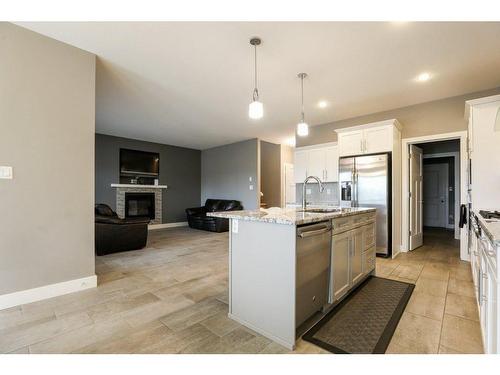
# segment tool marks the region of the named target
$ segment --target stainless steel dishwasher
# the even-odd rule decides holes
[[[296,328],[300,325],[315,313],[320,310],[327,304],[329,289],[330,257],[331,235],[331,221],[324,221],[322,222],[302,225],[297,227],[296,234]]]

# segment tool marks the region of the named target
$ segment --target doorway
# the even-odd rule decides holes
[[[403,239],[402,251],[411,251],[419,248],[426,243],[426,236],[433,236],[437,232],[443,232],[442,238],[449,237],[455,240],[460,240],[460,257],[463,261],[468,259],[466,238],[466,230],[458,227],[459,220],[460,204],[465,203],[466,185],[464,188],[467,155],[465,151],[466,143],[466,132],[459,132],[434,136],[409,139],[403,139],[403,154],[407,155],[408,164],[403,163],[403,192],[408,192],[403,207],[403,221],[402,225],[403,233],[408,233]]]

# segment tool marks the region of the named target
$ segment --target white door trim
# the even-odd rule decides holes
[[[451,140],[456,139],[460,140],[460,192],[460,200],[459,204],[467,204],[467,131],[452,132],[411,138],[405,138],[401,139],[402,149],[402,218],[401,223],[402,235],[402,247],[400,251],[407,252],[409,248],[409,198],[408,194],[409,188],[409,145],[437,141]],[[469,260],[469,256],[467,250],[467,229],[463,227],[460,231],[460,255],[462,260]]]
[[[430,158],[453,157],[454,159],[454,190],[455,198],[454,215],[455,219],[454,221],[455,239],[460,239],[459,218],[460,198],[459,200],[461,190],[460,185],[459,177],[460,177],[460,152],[449,152],[445,153],[428,154],[424,155],[424,159]],[[450,194],[447,192],[447,196]]]

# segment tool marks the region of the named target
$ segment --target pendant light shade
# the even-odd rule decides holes
[[[308,136],[309,132],[309,128],[308,124],[304,122],[301,122],[297,124],[297,135],[302,136]]]
[[[248,114],[251,119],[259,119],[263,117],[264,111],[263,107],[263,103],[259,101],[259,94],[257,86],[257,46],[261,44],[261,38],[252,38],[249,43],[254,46],[254,82],[253,101],[249,105]]]
[[[305,122],[304,107],[304,97],[303,82],[307,75],[306,73],[299,73],[298,76],[301,80],[301,120],[297,125],[297,135],[300,136],[305,137],[303,136],[308,136],[309,132],[309,127],[307,123]]]
[[[263,117],[263,105],[261,101],[255,100],[249,104],[249,109],[248,114],[251,119],[259,119]]]

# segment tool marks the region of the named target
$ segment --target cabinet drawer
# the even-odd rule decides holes
[[[353,221],[351,216],[347,217],[336,218],[332,220],[332,235],[335,234],[341,233],[345,231],[350,229],[353,225]]]
[[[364,224],[375,220],[375,216],[374,213],[370,213],[372,212],[368,213],[353,216],[353,225],[357,226],[358,225],[364,225]]]
[[[375,246],[373,246],[373,247],[365,251],[362,256],[363,272],[365,274],[370,272],[375,268],[376,256],[375,250]]]

